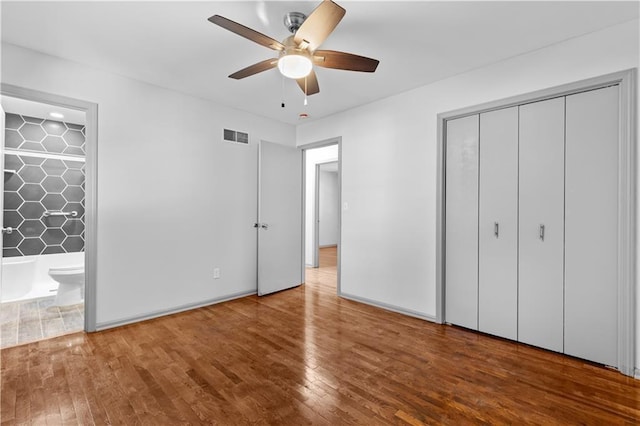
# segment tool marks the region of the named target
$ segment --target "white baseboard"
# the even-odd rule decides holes
[[[242,292],[207,300],[206,301],[183,305],[166,310],[155,311],[137,316],[99,323],[96,326],[96,331],[100,331],[125,325],[139,322],[151,319],[169,315],[219,303],[252,295],[256,295],[257,291],[253,290],[248,292]]]
[[[634,370],[634,378],[640,380],[640,369],[636,368]]]
[[[435,316],[427,315],[426,314],[392,305],[365,298],[360,297],[345,293],[340,293],[339,296],[356,302],[362,303],[386,310],[421,319],[431,322],[437,323]]]

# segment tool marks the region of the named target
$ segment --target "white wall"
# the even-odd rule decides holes
[[[320,165],[319,193],[319,217],[320,221],[319,228],[319,247],[338,245],[338,236],[339,194],[338,190],[339,181],[337,172],[329,172],[323,170],[324,166]]]
[[[422,316],[436,317],[436,214],[437,114],[638,66],[638,19],[627,23],[550,46],[345,112],[297,126],[297,144],[301,145],[334,137],[342,136],[342,201],[350,207],[342,212],[341,271],[341,288],[343,294],[364,298]]]
[[[315,168],[316,164],[324,163],[338,160],[339,153],[338,144],[317,148],[306,150],[305,167],[305,264],[309,266],[313,265],[314,229],[313,225],[315,208]],[[313,140],[314,143],[320,140]]]
[[[99,139],[97,174],[98,192],[97,323],[101,325],[256,290],[256,231],[252,226],[256,219],[257,201],[257,142],[262,139],[292,145],[296,142],[294,127],[134,80],[14,46],[2,44],[2,82],[97,103]],[[222,127],[246,131],[250,134],[251,142],[247,147],[222,141]],[[221,267],[221,279],[213,279],[213,267]]]

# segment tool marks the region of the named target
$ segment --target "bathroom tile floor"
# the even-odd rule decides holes
[[[55,296],[34,299],[0,304],[0,348],[4,348],[75,332],[82,331],[84,327],[84,303],[61,307],[53,306]]]

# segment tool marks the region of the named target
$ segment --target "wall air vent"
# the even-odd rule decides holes
[[[225,141],[235,142],[245,144],[249,144],[249,137],[248,133],[226,129],[223,129],[223,137]]]

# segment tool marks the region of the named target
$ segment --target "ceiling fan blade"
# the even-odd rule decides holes
[[[249,66],[230,75],[229,74],[229,78],[237,79],[238,80],[273,68],[277,66],[278,59],[268,59]]]
[[[246,38],[256,43],[271,49],[279,51],[284,50],[284,46],[280,42],[252,29],[228,19],[219,15],[215,15],[207,19],[210,20],[209,21],[245,38]]]
[[[309,15],[294,35],[294,41],[298,46],[305,41],[308,45],[308,49],[312,52],[316,50],[326,39],[336,27],[346,13],[345,9],[330,0],[325,0]]]
[[[305,92],[305,79],[306,79],[306,94],[311,95],[315,94],[319,92],[319,87],[316,74],[312,69],[310,73],[306,78],[300,78],[296,80],[303,93]]]
[[[365,72],[375,72],[379,62],[378,60],[357,55],[338,51],[326,50],[317,50],[313,56],[314,63],[319,66],[329,68]]]

